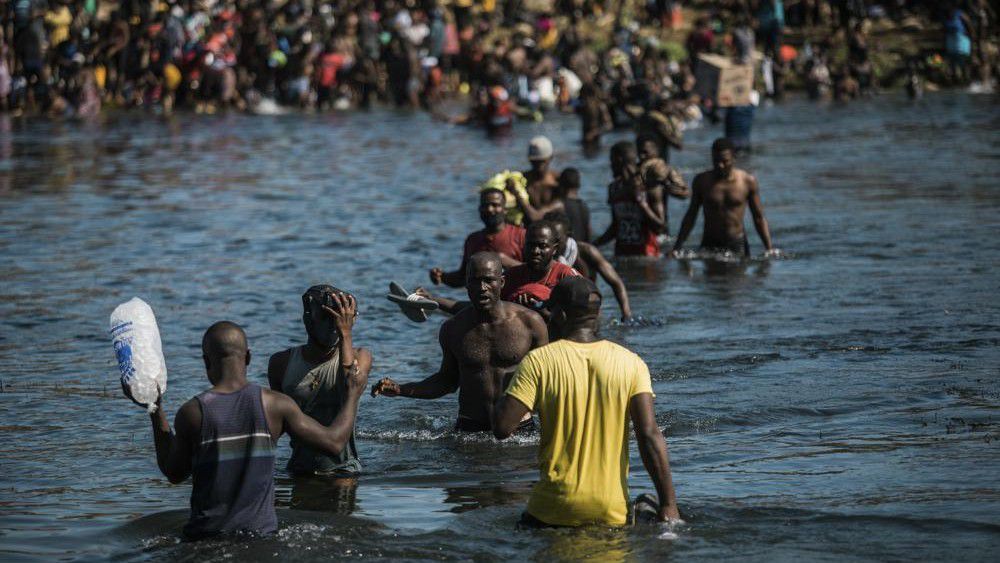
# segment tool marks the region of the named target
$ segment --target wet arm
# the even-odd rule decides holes
[[[656,488],[660,505],[659,515],[661,519],[679,519],[666,442],[656,423],[652,395],[648,393],[640,393],[630,399],[629,411],[642,461]]]
[[[515,191],[514,193],[519,207],[525,214],[531,222],[536,222],[542,220],[546,214],[552,211],[561,210],[564,208],[562,200],[555,199],[548,204],[537,207],[533,206],[527,197],[520,193]]]
[[[628,294],[624,283],[610,262],[606,260],[599,250],[592,245],[578,242],[578,246],[580,254],[591,269],[596,271],[612,289],[620,308],[623,320],[630,319],[632,316]]]
[[[275,405],[281,415],[283,431],[308,445],[338,456],[350,439],[353,433],[360,396],[364,390],[372,362],[371,354],[366,349],[357,349],[356,359],[360,377],[356,378],[360,382],[359,386],[348,385],[347,396],[340,411],[330,425],[324,426],[311,417],[303,413],[296,403],[288,396],[281,394],[275,394]]]
[[[696,185],[693,192],[691,202],[684,217],[672,251],[678,251],[683,248],[683,245],[697,221],[697,216],[701,206],[701,195]]]
[[[280,352],[271,356],[268,363],[267,376],[270,389],[281,392],[284,375],[289,359],[289,354],[285,352]]]
[[[639,206],[643,213],[645,220],[652,225],[654,230],[658,232],[665,230],[663,195],[662,188],[655,188],[646,191],[645,197],[639,202]]]
[[[517,399],[509,395],[505,394],[495,404],[493,415],[493,432],[495,437],[499,440],[505,439],[512,435],[526,415],[530,414],[530,408]]]
[[[764,215],[762,203],[760,198],[759,187],[757,181],[754,177],[750,177],[749,180],[751,188],[750,193],[749,205],[756,230],[766,250],[770,252],[773,248],[768,223]]]
[[[172,431],[161,404],[159,404],[156,412],[150,415],[153,428],[153,434],[156,452],[157,463],[160,470],[170,483],[176,484],[184,481],[190,475],[192,466],[193,443],[198,437],[200,425],[201,412],[196,400],[192,399],[186,403],[178,412],[175,419],[176,434]]]
[[[460,287],[465,285],[465,275],[467,267],[467,261],[463,252],[463,258],[459,268],[453,271],[444,273],[441,279],[442,283],[450,287]]]
[[[591,243],[595,246],[601,246],[616,238],[617,228],[617,220],[612,214],[612,220],[604,233]]]
[[[439,341],[442,351],[442,360],[438,372],[423,380],[418,382],[403,384],[399,385],[399,396],[423,399],[435,399],[454,392],[459,388],[459,376],[458,361],[452,353],[446,339],[444,326],[439,333]]]
[[[675,169],[671,169],[671,172],[668,177],[667,186],[667,195],[680,199],[687,199],[691,194],[691,190],[684,180],[682,175]]]

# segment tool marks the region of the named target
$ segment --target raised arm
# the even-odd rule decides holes
[[[772,242],[768,223],[764,215],[759,189],[758,183],[755,177],[748,175],[748,181],[750,189],[749,205],[756,230],[767,252],[773,251]]]
[[[518,191],[513,191],[519,208],[524,212],[530,222],[536,222],[542,220],[547,213],[554,211],[560,211],[564,210],[564,205],[561,199],[555,199],[550,203],[536,207],[532,205],[527,197],[522,193]]]
[[[691,196],[691,191],[680,172],[671,166],[666,184],[666,186],[668,195],[680,199],[686,199]]]
[[[613,266],[601,253],[597,248],[590,244],[578,241],[578,247],[580,255],[591,269],[597,272],[613,290],[621,312],[622,320],[629,320],[632,316],[627,290],[624,283]]]
[[[673,248],[674,253],[679,252],[683,247],[684,243],[689,235],[695,224],[702,204],[702,196],[699,187],[699,178],[696,177],[694,182],[691,201],[685,214]]]
[[[629,410],[641,458],[645,467],[651,478],[657,491],[659,502],[659,511],[658,516],[661,521],[680,519],[673,485],[666,442],[656,423],[652,393],[640,393],[630,399]]]
[[[595,246],[601,246],[615,239],[617,232],[617,219],[614,213],[612,211],[612,218],[611,222],[605,231],[605,232],[591,243]]]
[[[419,382],[400,384],[390,378],[384,378],[372,387],[371,392],[372,397],[381,394],[388,397],[407,397],[423,399],[435,399],[454,392],[459,388],[459,373],[457,357],[451,352],[446,333],[448,327],[446,322],[439,332],[439,341],[442,351],[442,360],[438,371],[434,374]]]
[[[314,419],[303,413],[296,403],[289,397],[280,393],[268,392],[268,404],[273,408],[281,422],[281,430],[309,445],[335,455],[339,454],[347,444],[353,432],[360,398],[366,387],[372,361],[371,352],[362,348],[355,352],[356,367],[344,369],[347,392],[347,398],[335,419],[327,426],[322,425]]]
[[[200,439],[201,411],[197,399],[191,399],[181,407],[175,418],[176,433],[172,431],[162,407],[162,396],[157,402],[156,412],[150,415],[152,424],[157,463],[160,470],[170,483],[176,484],[184,481],[191,474],[193,450],[195,441]]]

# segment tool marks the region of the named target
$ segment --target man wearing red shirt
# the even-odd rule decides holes
[[[515,302],[541,312],[549,298],[552,289],[563,278],[580,275],[576,270],[553,259],[560,242],[551,222],[544,220],[532,223],[528,228],[523,251],[525,263],[511,268],[507,270],[501,295],[502,299]]]
[[[459,268],[451,272],[446,272],[436,266],[429,271],[431,281],[436,285],[444,284],[451,287],[461,287],[465,285],[466,268],[469,258],[477,252],[486,251],[500,254],[503,265],[507,267],[522,260],[522,249],[525,243],[525,230],[521,227],[506,223],[505,193],[495,189],[485,189],[480,194],[479,214],[485,228],[470,234],[464,243],[463,256]]]

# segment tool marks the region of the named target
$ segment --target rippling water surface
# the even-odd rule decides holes
[[[281,117],[181,116],[165,121],[138,115],[112,116],[97,124],[0,121],[0,507],[0,559],[316,560],[350,556],[463,559],[651,559],[671,556],[766,559],[994,559],[1000,544],[1000,273],[999,108],[995,98],[938,93],[915,105],[893,96],[845,107],[793,102],[759,110],[755,135],[761,149],[740,164],[757,174],[776,243],[789,258],[741,265],[683,261],[620,264],[636,313],[657,321],[637,328],[606,325],[604,335],[639,352],[652,369],[659,421],[670,443],[677,493],[687,521],[670,540],[658,529],[513,532],[535,476],[535,442],[504,443],[454,434],[455,397],[423,402],[364,397],[359,409],[359,446],[366,473],[355,490],[277,475],[280,532],[271,538],[180,543],[190,485],[170,486],[157,472],[147,416],[121,396],[105,324],[114,305],[137,294],[157,312],[170,376],[168,413],[206,386],[199,349],[202,332],[213,321],[229,318],[246,326],[255,355],[250,376],[262,384],[268,355],[302,340],[299,293],[313,283],[327,280],[357,293],[362,305],[355,341],[374,350],[377,376],[413,381],[438,367],[437,324],[411,324],[383,297],[390,279],[417,286],[431,265],[456,266],[463,237],[478,226],[472,187],[493,171],[522,166],[528,137],[543,132],[556,143],[555,167],[579,166],[598,232],[609,220],[602,195],[609,177],[606,159],[584,160],[577,144],[579,123],[570,116],[518,127],[513,138],[491,142],[473,130],[443,126],[422,115],[379,111],[368,114]],[[708,146],[717,130],[690,130],[686,148],[674,156],[687,178],[708,165]],[[632,493],[653,491],[633,446]],[[674,230],[685,206],[671,202]],[[279,466],[290,453],[283,439]]]

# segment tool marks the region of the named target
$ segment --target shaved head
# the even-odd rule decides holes
[[[208,328],[204,335],[202,343],[203,354],[207,357],[213,359],[222,359],[230,357],[245,358],[248,348],[247,339],[244,330],[235,323],[228,321],[220,321]]]
[[[503,269],[500,257],[497,253],[485,251],[474,253],[470,258],[467,268],[467,274],[472,274],[476,272],[484,272],[488,271],[500,274]]]

